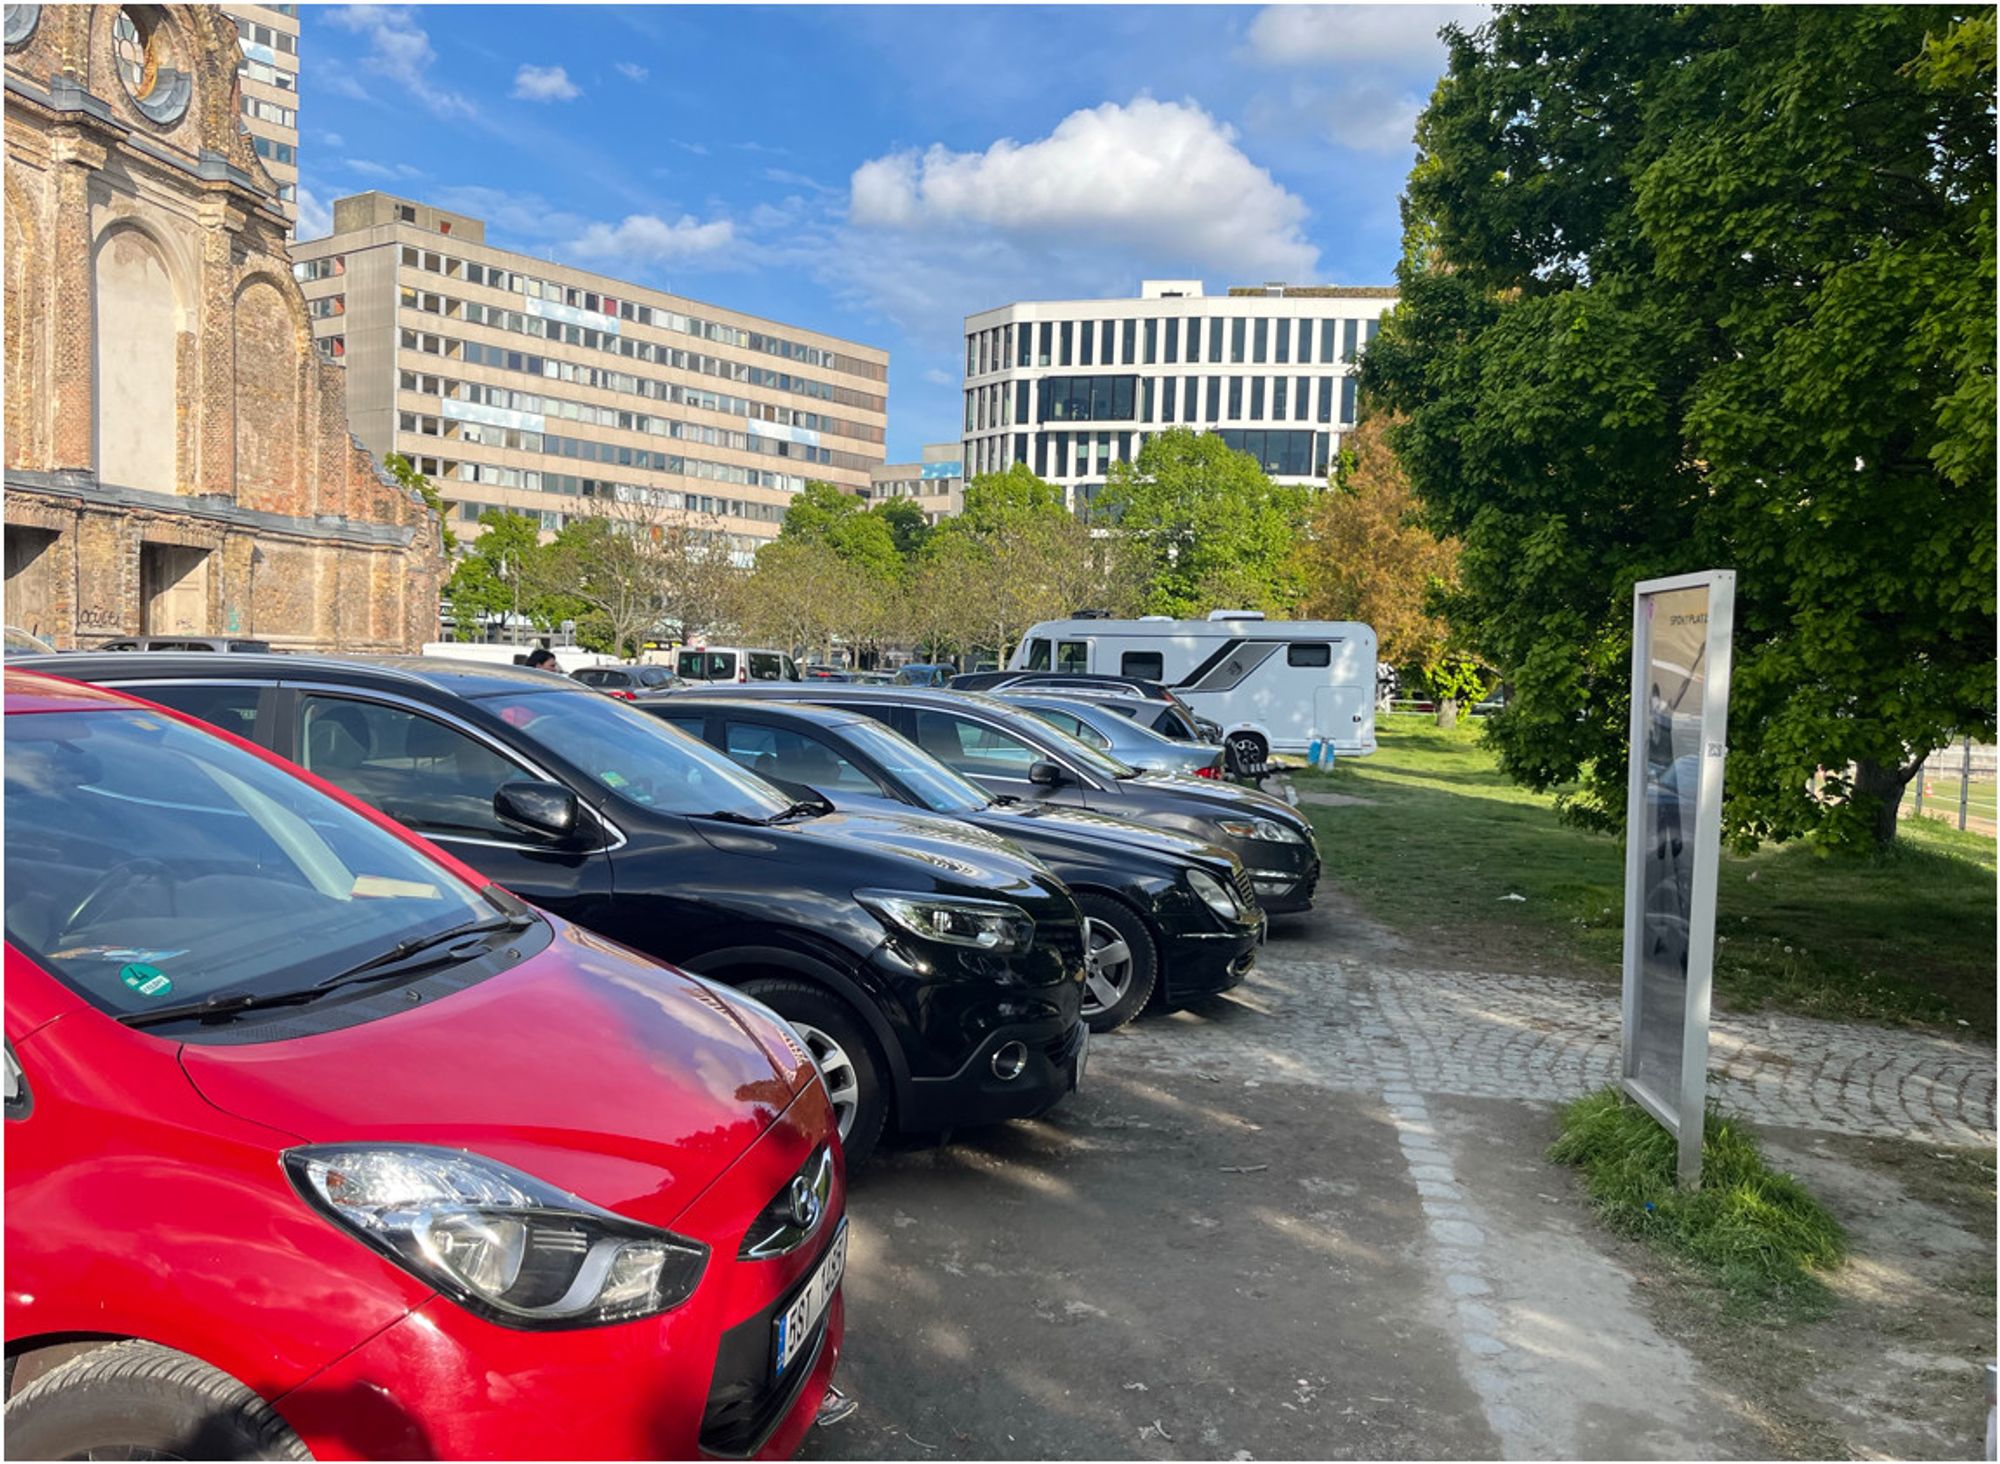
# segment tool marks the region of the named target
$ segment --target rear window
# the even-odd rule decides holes
[[[702,651],[682,651],[678,658],[676,668],[679,675],[686,679],[709,681],[734,679],[736,674],[736,655],[732,652]]]
[[[1287,649],[1287,664],[1292,667],[1318,668],[1329,667],[1331,663],[1331,646],[1327,643],[1291,643]]]
[[[98,1008],[120,1015],[224,992],[290,990],[347,970],[407,939],[425,937],[495,914],[482,896],[391,834],[297,778],[212,735],[153,712],[109,710],[12,715],[7,719],[5,785],[5,931],[8,940]]]
[[[1125,652],[1121,655],[1120,670],[1121,675],[1155,681],[1163,679],[1163,655],[1158,652]]]

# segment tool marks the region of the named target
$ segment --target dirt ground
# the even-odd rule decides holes
[[[1773,1162],[1797,1172],[1849,1228],[1853,1252],[1824,1319],[1779,1330],[1735,1318],[1678,1264],[1595,1223],[1575,1176],[1545,1159],[1558,1111],[1545,1095],[1517,1098],[1434,1091],[1389,1055],[1347,1074],[1326,1055],[1362,1034],[1395,1044],[1367,976],[1378,961],[1409,966],[1410,946],[1336,904],[1276,927],[1258,971],[1237,994],[1094,1043],[1086,1088],[1043,1120],[887,1150],[853,1182],[847,1355],[838,1381],[860,1408],[807,1440],[806,1458],[1524,1458],[1977,1457],[1985,1422],[1984,1365],[1994,1350],[1993,1153],[1815,1130],[1762,1129]],[[1505,1002],[1467,1009],[1463,1021],[1504,1021]]]

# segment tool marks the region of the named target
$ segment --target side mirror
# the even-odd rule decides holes
[[[566,841],[576,836],[579,820],[579,805],[575,794],[565,787],[551,782],[521,781],[502,785],[494,794],[493,805],[496,817],[506,826],[534,835]]]
[[[1031,784],[1051,788],[1059,787],[1067,781],[1065,773],[1059,764],[1049,760],[1038,760],[1031,764],[1028,771],[1028,779]]]

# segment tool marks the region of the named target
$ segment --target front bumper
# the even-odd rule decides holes
[[[931,1131],[960,1126],[976,1126],[1035,1116],[1048,1110],[1080,1085],[1089,1033],[1081,1019],[1065,1025],[1047,1022],[1002,1027],[989,1034],[957,1072],[945,1077],[911,1079],[911,1102],[900,1117],[903,1131]],[[1027,1058],[1018,1076],[1005,1080],[994,1072],[994,1059],[1003,1047],[1019,1042]]]
[[[1277,914],[1302,912],[1310,909],[1322,868],[1316,849],[1310,844],[1281,843],[1274,841],[1240,841],[1231,847],[1244,864],[1259,904],[1266,913]]]
[[[1162,949],[1162,1003],[1170,1009],[1235,988],[1254,965],[1256,950],[1262,941],[1265,927],[1261,914],[1256,922],[1222,931],[1166,931]]]

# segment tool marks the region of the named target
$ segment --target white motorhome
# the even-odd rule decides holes
[[[1330,741],[1341,757],[1375,752],[1377,641],[1372,626],[1353,622],[1265,620],[1260,612],[1216,611],[1205,620],[1083,618],[1039,623],[1024,632],[1009,669],[1122,675],[1163,682],[1202,716],[1219,724],[1240,758],[1254,764],[1273,752],[1307,753],[1315,740]]]

